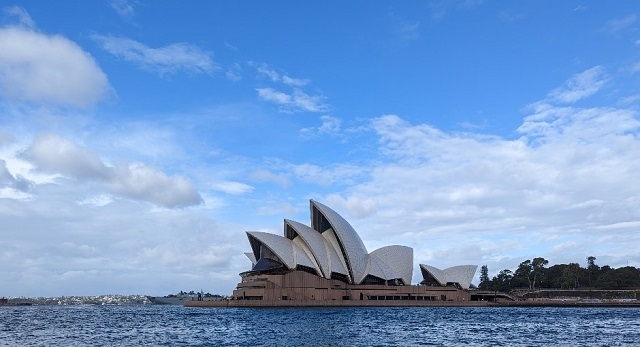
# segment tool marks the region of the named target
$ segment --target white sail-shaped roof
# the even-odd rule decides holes
[[[310,200],[311,226],[287,219],[284,220],[284,237],[262,232],[247,232],[253,252],[247,255],[255,267],[260,267],[255,271],[266,271],[280,267],[263,267],[260,259],[265,258],[282,264],[287,268],[293,270],[297,268],[306,271],[314,271],[319,277],[338,279],[352,284],[371,283],[381,283],[375,279],[365,280],[369,275],[385,281],[400,280],[406,285],[410,285],[413,273],[413,249],[405,246],[393,245],[380,248],[369,254],[364,244],[354,229],[345,219],[332,209],[314,200]],[[427,265],[421,266],[422,272],[442,285],[452,282],[458,283],[467,289],[475,273],[477,266],[464,266],[441,270]]]
[[[385,280],[388,280],[400,278],[398,273],[397,273],[390,267],[381,259],[372,253],[369,258],[370,264],[368,274]]]
[[[423,272],[423,277],[425,271],[429,274],[441,285],[445,285],[448,283],[458,283],[463,289],[468,289],[470,286],[477,269],[477,265],[463,265],[451,267],[443,270],[424,264],[420,264],[420,267]]]
[[[398,245],[390,245],[392,246],[387,246],[377,249],[370,253],[370,257],[372,266],[371,269],[373,269],[374,259],[378,262],[383,263],[391,269],[394,277],[383,278],[387,280],[401,278],[406,285],[410,285],[413,273],[413,249],[410,247]]]
[[[248,257],[252,264],[252,266],[254,266],[256,265],[257,261],[253,253],[254,252],[245,252],[244,254]]]
[[[295,253],[296,255],[296,265],[303,265],[314,269],[317,274],[321,276],[321,270],[318,263],[316,262],[312,251],[304,241],[301,237],[298,236],[292,240],[294,247],[294,249],[298,248]]]
[[[331,272],[335,272],[348,275],[348,272],[340,261],[337,253],[335,249],[320,233],[308,226],[298,222],[290,220],[285,220],[285,234],[288,226],[294,230],[296,235],[285,235],[290,239],[300,237],[306,244],[311,253],[312,260],[316,262],[323,277],[327,278],[331,278]]]
[[[323,230],[318,224],[318,220],[314,214],[314,206],[326,219],[335,233],[340,245],[340,249],[344,256],[349,274],[353,283],[358,284],[364,279],[367,274],[369,265],[368,254],[363,242],[350,224],[340,215],[328,207],[311,199],[311,206],[312,222],[314,229],[322,233],[327,229]]]
[[[447,281],[446,282],[446,277],[443,271],[435,267],[424,264],[420,264],[421,271],[423,271],[423,277],[427,278],[426,277],[424,273],[425,271],[433,277],[438,283],[438,284],[443,286],[446,285]]]
[[[349,272],[347,268],[347,264],[342,252],[341,252],[338,240],[333,230],[331,228],[320,235],[326,240],[325,241],[327,246],[329,250],[329,260],[331,268],[331,272],[342,274],[345,276],[349,277]]]
[[[283,264],[290,269],[295,269],[297,265],[302,265],[317,270],[312,260],[307,256],[306,252],[293,242],[293,241],[281,236],[263,232],[246,232],[252,244],[254,258],[259,259],[262,257],[260,247],[254,247],[254,244],[267,247],[278,259]],[[252,243],[252,237],[254,241]]]

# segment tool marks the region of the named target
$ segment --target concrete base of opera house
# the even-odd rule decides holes
[[[394,300],[293,300],[224,300],[220,301],[185,301],[184,307],[233,307],[237,308],[248,307],[479,307],[490,306],[490,303],[486,301],[416,301]]]
[[[257,308],[280,307],[294,307],[298,308],[307,307],[629,307],[640,308],[640,302],[614,302],[616,301],[602,302],[561,301],[555,300],[525,301],[500,301],[496,302],[486,301],[423,301],[367,300],[363,301],[353,300],[271,300],[266,301],[258,300],[224,300],[222,301],[186,301],[183,306],[188,307],[228,308]]]

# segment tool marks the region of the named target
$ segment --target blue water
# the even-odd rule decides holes
[[[178,306],[33,306],[29,307],[0,307],[0,346],[531,346],[640,346],[640,308],[358,308],[314,308],[240,309],[186,308]]]

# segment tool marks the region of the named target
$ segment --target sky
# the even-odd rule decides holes
[[[3,2],[0,9],[0,296],[36,296],[126,294],[164,295],[186,289],[229,295],[251,264],[243,253],[251,249],[244,231],[266,231],[282,235],[284,218],[309,224],[309,199],[317,200],[344,216],[359,234],[369,251],[396,243],[414,248],[414,283],[421,281],[418,263],[443,268],[464,264],[487,265],[491,276],[533,257],[544,257],[550,264],[580,263],[584,268],[589,255],[600,265],[640,267],[640,6],[634,1],[401,1],[228,1],[200,2],[129,0],[93,1],[27,1]]]

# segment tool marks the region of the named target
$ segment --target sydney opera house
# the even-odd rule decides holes
[[[252,264],[251,269],[240,274],[242,280],[233,292],[232,301],[243,306],[282,306],[286,303],[303,302],[348,303],[352,305],[373,305],[385,302],[421,303],[438,301],[460,302],[473,300],[469,288],[478,266],[474,265],[463,265],[441,270],[429,265],[419,264],[423,280],[417,285],[411,285],[413,274],[413,249],[407,246],[395,245],[386,246],[369,252],[352,226],[340,215],[330,208],[314,200],[310,200],[310,226],[295,221],[284,219],[284,236],[261,232],[247,231],[251,252],[246,253]]]

